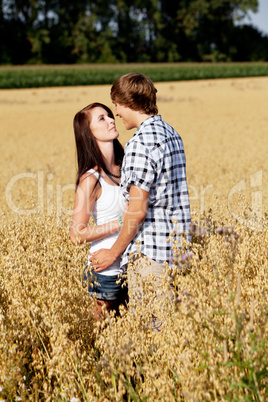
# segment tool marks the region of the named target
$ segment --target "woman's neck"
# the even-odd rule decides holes
[[[107,142],[105,143],[101,142],[103,143],[99,144],[100,149],[104,157],[105,163],[108,170],[112,170],[115,165],[115,160],[113,143]]]

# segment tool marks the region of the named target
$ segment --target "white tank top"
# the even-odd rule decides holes
[[[102,190],[101,196],[96,201],[92,212],[96,225],[100,225],[118,219],[120,215],[122,215],[124,209],[125,201],[123,196],[121,190],[120,186],[112,185],[108,184],[99,174],[99,173],[92,169],[87,172],[94,174],[99,180]],[[110,249],[118,238],[119,232],[117,232],[109,236],[100,240],[93,241],[90,249],[90,253],[91,253],[103,248]],[[120,269],[120,258],[118,258],[114,264],[105,270],[100,272],[99,274],[106,275],[117,275],[123,272],[122,268]],[[91,262],[88,260],[89,266]]]

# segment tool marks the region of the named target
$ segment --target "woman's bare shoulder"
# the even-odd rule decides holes
[[[93,190],[96,186],[97,181],[98,183],[99,177],[99,172],[97,172],[94,168],[95,172],[91,169],[91,171],[88,171],[83,174],[80,179],[78,187],[84,189]],[[96,172],[97,174],[94,173]]]
[[[100,183],[98,183],[100,177],[99,172],[95,171],[97,174],[94,173],[91,168],[91,171],[85,172],[81,177],[77,189],[82,190],[83,190],[84,193],[90,195],[88,196],[93,196],[94,193],[96,198],[98,198],[98,194],[100,189],[101,189]]]

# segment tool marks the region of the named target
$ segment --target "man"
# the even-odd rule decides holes
[[[186,167],[183,143],[179,134],[159,116],[156,104],[156,89],[152,81],[146,76],[136,73],[129,73],[116,80],[111,89],[111,97],[115,107],[115,114],[122,118],[127,130],[137,128],[137,130],[125,147],[125,155],[122,168],[121,185],[125,197],[129,204],[118,239],[110,250],[104,249],[92,254],[92,261],[97,273],[110,266],[122,253],[122,266],[127,264],[131,255],[136,267],[146,267],[141,275],[148,276],[150,272],[158,279],[166,272],[165,262],[169,262],[172,258],[172,244],[169,240],[170,234],[174,231],[173,222],[176,221],[178,236],[183,233],[187,234],[191,219],[186,173]],[[129,288],[134,284],[129,278]]]

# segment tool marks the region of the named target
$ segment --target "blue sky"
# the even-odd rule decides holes
[[[256,13],[249,12],[250,18],[250,19],[247,18],[242,21],[244,23],[249,23],[257,28],[264,33],[268,35],[268,0],[259,0],[259,3],[258,12]]]

